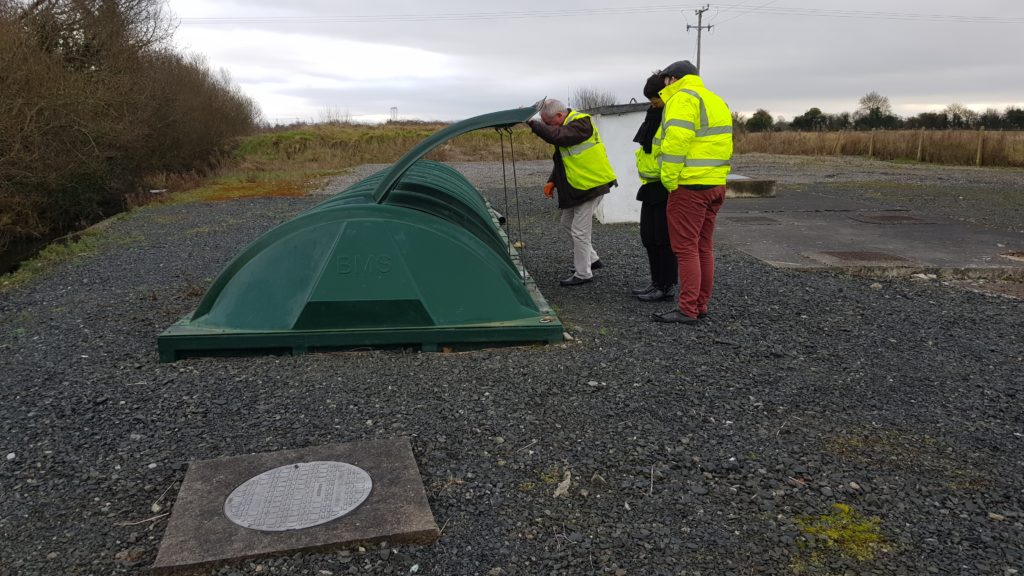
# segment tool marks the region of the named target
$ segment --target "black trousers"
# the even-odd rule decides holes
[[[644,201],[641,206],[640,227],[641,242],[646,249],[650,266],[652,283],[660,288],[664,289],[677,284],[678,262],[676,257],[671,248],[666,212],[667,202],[667,201]]]

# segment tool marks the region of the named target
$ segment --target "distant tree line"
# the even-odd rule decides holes
[[[6,241],[64,231],[121,209],[126,196],[141,190],[149,176],[162,173],[201,172],[215,168],[231,139],[255,129],[261,117],[257,105],[234,85],[226,73],[212,71],[201,57],[177,53],[169,44],[175,25],[161,0],[0,0],[0,250]]]
[[[990,108],[980,113],[957,103],[951,104],[940,112],[926,112],[906,118],[893,114],[889,98],[872,91],[860,99],[857,111],[832,114],[825,113],[819,108],[813,107],[788,122],[782,117],[774,118],[767,110],[759,109],[749,118],[734,113],[734,124],[749,132],[762,132],[788,130],[803,131],[825,131],[885,129],[932,129],[936,130],[955,129],[1024,130],[1024,109],[1011,106],[1002,111]]]

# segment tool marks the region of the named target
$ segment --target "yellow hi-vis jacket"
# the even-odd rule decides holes
[[[645,184],[660,181],[660,161],[662,133],[662,129],[660,125],[653,139],[650,153],[646,153],[642,147],[635,151],[636,166],[641,181]]]
[[[660,178],[665,188],[670,192],[687,185],[724,185],[730,169],[730,162],[733,150],[731,113],[726,103],[719,97],[705,88],[701,79],[694,75],[688,75],[660,91],[659,95],[665,103],[661,128]]]
[[[562,159],[569,185],[577,190],[584,191],[612,182],[616,177],[608,159],[596,125],[591,118],[591,124],[593,131],[590,137],[582,143],[567,147],[557,147]],[[563,121],[563,126],[571,121],[590,116],[586,114],[572,110]]]

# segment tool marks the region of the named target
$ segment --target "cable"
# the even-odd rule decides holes
[[[423,13],[331,16],[305,16],[291,17],[283,16],[215,17],[180,18],[181,23],[219,23],[256,22],[293,23],[322,22],[384,22],[407,21],[421,22],[427,21],[479,20],[563,17],[574,17],[592,15],[623,15],[634,14],[639,11],[646,13],[675,11],[679,7],[672,5],[648,5],[650,6],[611,8],[591,8],[548,10],[489,12],[474,12],[427,14]]]
[[[514,140],[512,127],[507,125],[506,129],[509,136],[510,148],[510,152],[512,163],[512,171],[516,210],[517,212],[517,224],[520,248],[519,249],[519,257],[522,270],[522,277],[525,286],[527,278],[527,272],[525,264],[525,242],[522,230],[522,221],[521,212],[519,206],[519,193],[518,188],[516,163],[514,149]]]
[[[512,251],[511,228],[509,224],[509,218],[510,214],[509,209],[505,156],[504,141],[504,135],[499,127],[494,128],[498,134],[501,148],[502,170],[505,210],[504,214],[506,229],[506,239],[508,246],[509,257],[512,258]]]
[[[738,14],[730,18],[728,18],[722,22],[716,25],[720,25],[732,21],[750,13],[751,12],[758,9],[764,8],[778,1],[779,0],[772,0],[768,2],[759,6],[749,9]]]
[[[973,23],[1018,24],[1024,23],[1024,17],[980,16],[967,16],[943,14],[913,13],[870,11],[830,10],[811,8],[788,8],[784,7],[762,8],[758,7],[743,12],[756,12],[773,15],[802,16],[878,19],[942,22]],[[722,6],[722,11],[731,11],[736,8],[729,6]]]
[[[679,5],[654,4],[640,6],[543,10],[484,12],[459,12],[432,14],[422,13],[319,16],[293,16],[209,17],[179,18],[181,24],[230,24],[253,23],[280,24],[397,22],[468,21],[593,16],[619,16],[680,11]],[[749,0],[736,4],[715,6],[721,12],[741,12],[727,21],[749,13],[756,13],[768,15],[900,20],[907,21],[994,24],[1024,24],[1024,17],[988,16],[847,10],[834,10],[810,8],[767,7],[774,2],[754,8],[743,7]]]

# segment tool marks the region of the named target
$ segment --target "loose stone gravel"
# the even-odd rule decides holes
[[[1024,566],[1024,306],[1020,301],[961,291],[934,283],[869,279],[778,271],[720,245],[716,293],[708,320],[694,327],[652,324],[648,314],[668,307],[637,302],[627,289],[644,283],[646,267],[636,225],[595,226],[595,245],[606,265],[592,284],[571,288],[557,286],[572,258],[553,203],[540,194],[548,163],[521,163],[519,208],[526,263],[574,339],[563,344],[444,354],[387,351],[157,362],[155,336],[196,305],[206,287],[231,257],[262,232],[322,199],[279,198],[144,208],[109,226],[107,246],[0,295],[0,453],[17,455],[0,463],[0,574],[140,574],[151,564],[189,461],[365,439],[410,436],[442,538],[430,547],[375,545],[354,550],[245,561],[212,571],[217,574],[635,574],[739,575],[754,574],[1010,574]],[[861,561],[805,534],[799,521],[829,514],[835,502],[849,505],[865,518],[878,517],[883,544]],[[464,168],[500,211],[505,205],[499,165],[477,164]],[[520,239],[513,195],[509,212],[513,239]],[[566,477],[571,483],[561,499],[553,494]],[[904,165],[884,164],[887,170],[904,174]],[[827,186],[811,175],[807,185]]]

